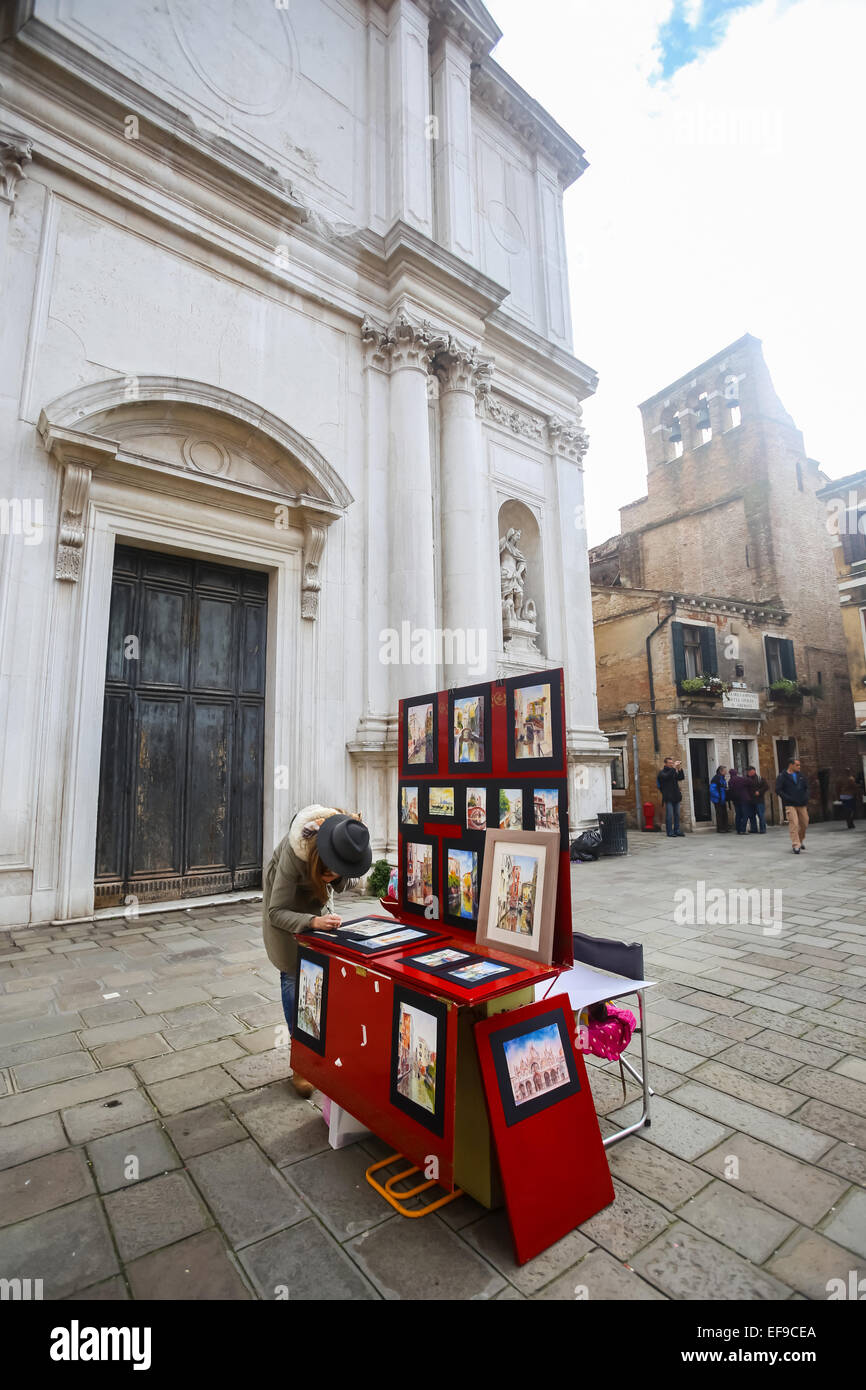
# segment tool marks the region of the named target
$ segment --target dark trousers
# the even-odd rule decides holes
[[[680,802],[665,801],[666,831],[669,836],[678,834],[680,830],[679,812],[680,808]]]
[[[846,798],[841,798],[843,808],[847,823],[847,828],[855,828],[854,819],[855,821],[856,803],[854,797]]]
[[[747,803],[738,800],[734,803],[735,813],[735,824],[737,833],[745,835],[749,809]]]
[[[766,809],[764,800],[762,799],[755,803],[755,812],[759,829],[759,833],[766,833]]]
[[[715,803],[716,828],[717,832],[726,832],[729,830],[728,809],[726,803]]]

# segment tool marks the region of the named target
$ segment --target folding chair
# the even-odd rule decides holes
[[[580,933],[573,933],[573,951],[575,964],[572,970],[558,978],[557,987],[565,987],[578,1017],[593,1004],[634,994],[638,998],[641,1053],[641,1073],[623,1056],[620,1064],[641,1085],[643,1094],[643,1113],[638,1121],[606,1137],[603,1142],[607,1147],[642,1128],[650,1126],[650,1098],[654,1093],[649,1085],[648,1068],[645,991],[653,982],[644,978],[643,946],[639,943],[625,943],[611,939],[593,937]]]

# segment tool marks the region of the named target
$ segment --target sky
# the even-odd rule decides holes
[[[575,355],[599,372],[598,394],[584,404],[584,422],[591,437],[584,473],[589,541],[592,545],[619,531],[618,507],[646,493],[646,465],[638,404],[747,332],[760,339],[778,394],[803,433],[806,450],[834,478],[866,467],[857,414],[864,396],[864,343],[866,339],[866,242],[863,141],[866,130],[866,85],[861,68],[866,47],[866,0],[485,0],[504,36],[491,55],[583,146],[591,166],[564,195]]]

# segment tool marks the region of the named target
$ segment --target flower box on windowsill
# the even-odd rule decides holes
[[[768,687],[768,697],[771,702],[790,705],[802,705],[805,695],[812,693],[809,688],[788,680],[776,682]]]
[[[679,682],[678,691],[681,696],[687,699],[694,699],[713,702],[720,699],[731,687],[728,683],[716,677],[703,677],[699,678],[688,678]]]

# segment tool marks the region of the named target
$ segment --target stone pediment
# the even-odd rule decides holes
[[[134,377],[109,379],[77,389],[44,408],[38,425],[43,438],[73,432],[109,449],[115,458],[124,463],[181,473],[200,480],[295,505],[313,505],[337,515],[354,500],[345,485],[318,450],[283,421],[242,398],[199,383],[172,378]]]

